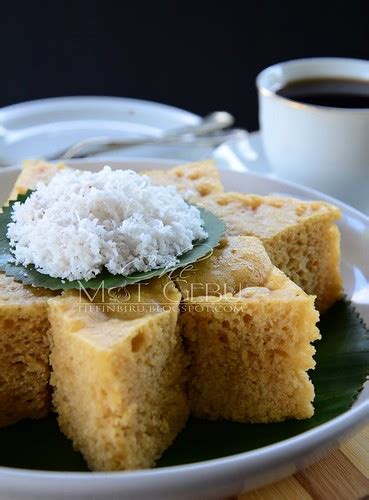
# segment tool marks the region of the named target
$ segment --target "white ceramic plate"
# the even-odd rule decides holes
[[[162,498],[191,499],[224,498],[255,488],[294,473],[319,458],[333,447],[337,446],[342,438],[369,419],[369,387],[365,387],[351,410],[326,423],[302,434],[278,443],[248,452],[210,461],[144,471],[101,473],[40,472],[0,467],[0,498],[13,499],[59,499],[63,498],[84,499],[157,499]],[[340,207],[343,215],[339,224],[342,235],[342,262],[346,293],[369,325],[369,260],[367,252],[369,241],[369,218],[346,205],[318,192],[285,182],[248,172],[243,173],[222,171],[221,176],[226,189],[263,194],[274,193],[291,195],[305,199],[322,199],[334,203]],[[174,163],[160,160],[136,159],[120,161],[110,161],[112,168],[133,168],[139,170],[150,168],[165,168]],[[0,200],[5,200],[19,172],[18,167],[0,170]],[[88,170],[99,170],[104,163],[100,161],[81,161],[72,163]]]
[[[155,137],[172,128],[199,123],[200,117],[183,110],[162,104],[140,100],[114,97],[84,97],[63,97],[39,100],[17,104],[0,109],[0,162],[4,161],[13,164],[25,158],[38,158],[59,152],[77,141],[95,136],[124,137]],[[112,156],[130,156],[192,159],[191,148],[179,148],[174,145],[166,146],[149,146],[113,151]]]

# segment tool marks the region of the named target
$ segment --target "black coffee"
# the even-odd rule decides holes
[[[277,94],[286,98],[303,103],[323,106],[343,108],[369,108],[369,81],[364,80],[333,78],[317,78],[315,79],[307,79],[291,81],[277,91]]]

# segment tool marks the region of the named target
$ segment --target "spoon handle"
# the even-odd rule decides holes
[[[48,161],[57,160],[70,159],[78,157],[84,157],[102,150],[103,151],[116,148],[131,147],[143,145],[161,144],[175,141],[180,142],[181,139],[187,136],[197,137],[213,133],[224,129],[230,126],[234,123],[234,118],[230,113],[223,112],[214,112],[204,117],[200,124],[182,127],[170,130],[165,132],[159,137],[150,137],[113,139],[107,136],[95,137],[90,138],[80,141],[66,149],[46,158]],[[87,153],[87,150],[92,150],[92,153]]]

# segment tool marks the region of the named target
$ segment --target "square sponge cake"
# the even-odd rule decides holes
[[[48,333],[49,326],[47,301],[56,294],[50,291],[37,289],[17,283],[11,278],[0,272],[0,427],[14,423],[24,418],[40,418],[46,416],[50,410],[49,365],[49,348]]]
[[[186,422],[189,410],[184,388],[186,360],[177,323],[180,294],[172,282],[166,277],[151,280],[147,285],[131,285],[125,289],[85,293],[69,292],[50,301],[51,345],[50,361],[52,366],[51,384],[54,390],[53,401],[61,430],[73,441],[74,447],[82,453],[91,469],[103,471],[146,468],[152,466],[162,453],[173,441]]]
[[[340,271],[340,234],[335,222],[340,216],[339,209],[330,204],[317,201],[303,201],[293,198],[270,196],[246,195],[235,193],[223,193],[198,200],[200,204],[223,219],[226,224],[226,235],[234,235],[255,236],[262,241],[274,265],[281,270],[308,294],[316,295],[316,306],[322,313],[342,296],[342,279]]]
[[[309,296],[283,273],[272,265],[259,240],[248,237],[229,237],[213,258],[195,265],[194,272],[186,276],[182,273],[178,283],[185,296],[183,311],[180,320],[190,362],[188,393],[192,413],[199,417],[211,419],[227,419],[240,422],[271,423],[291,418],[302,419],[313,416],[314,388],[306,371],[314,367],[313,355],[315,350],[311,343],[319,338],[319,332],[316,326],[319,316],[314,307],[314,296]],[[205,295],[192,294],[191,283],[199,272],[208,283],[216,283],[218,266],[223,262],[222,252],[229,262],[229,287],[225,294],[217,288],[209,287],[210,292]],[[248,281],[249,266],[259,268],[259,282]],[[250,257],[245,256],[243,261],[238,259],[237,248],[250,248]],[[236,249],[232,262],[232,252]]]

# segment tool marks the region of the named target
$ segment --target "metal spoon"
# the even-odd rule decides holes
[[[205,116],[200,124],[187,126],[173,129],[166,131],[159,137],[127,138],[117,139],[106,136],[94,137],[80,141],[65,149],[55,154],[46,157],[45,159],[50,161],[55,160],[63,160],[75,158],[83,158],[98,153],[118,148],[125,148],[138,146],[171,143],[186,141],[190,141],[198,137],[205,136],[224,129],[234,124],[234,118],[230,113],[223,111],[217,111]]]

